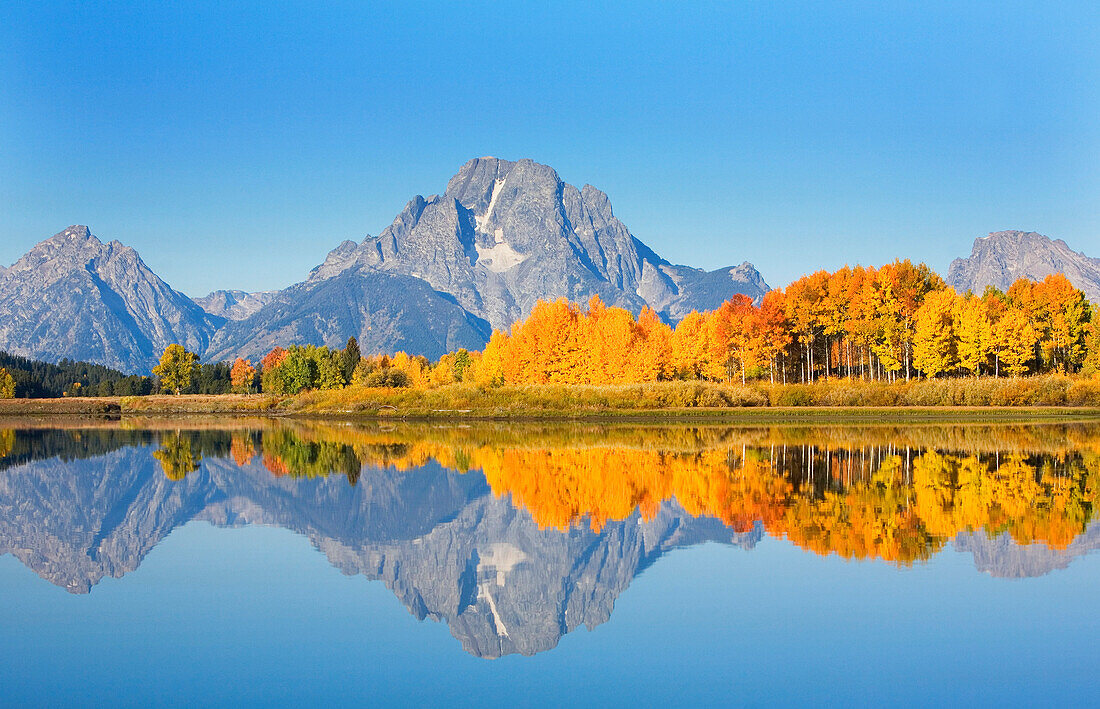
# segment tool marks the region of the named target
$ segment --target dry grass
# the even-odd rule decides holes
[[[0,416],[59,414],[192,415],[219,414],[457,418],[541,418],[599,416],[683,416],[728,415],[738,411],[740,416],[811,415],[811,409],[825,409],[817,415],[830,417],[828,410],[845,409],[847,416],[872,416],[883,410],[917,416],[917,410],[979,410],[1000,407],[1025,408],[1033,415],[1042,407],[1100,407],[1100,380],[1075,378],[1060,374],[1024,378],[927,380],[891,383],[836,379],[805,384],[751,383],[747,385],[694,381],[601,386],[531,385],[484,388],[468,384],[456,384],[428,390],[359,387],[307,392],[289,398],[264,395],[200,395],[0,401]]]

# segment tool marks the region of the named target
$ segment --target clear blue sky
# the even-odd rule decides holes
[[[912,257],[942,269],[984,232],[1012,228],[1040,231],[1100,257],[1100,11],[1095,3],[837,2],[634,3],[615,6],[592,2],[542,4],[523,10],[513,4],[301,3],[243,3],[2,3],[0,19],[0,263],[9,264],[35,243],[75,222],[134,246],[168,283],[193,296],[217,288],[268,289],[298,281],[339,241],[381,231],[412,195],[438,193],[461,164],[472,156],[527,157],[552,165],[568,182],[600,186],[633,233],[672,261],[713,268],[750,259],[775,286],[811,269]]]

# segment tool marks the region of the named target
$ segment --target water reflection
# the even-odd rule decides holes
[[[304,535],[342,572],[382,580],[417,617],[444,620],[468,652],[484,657],[544,651],[580,624],[592,627],[608,620],[616,598],[637,574],[673,548],[711,541],[751,548],[767,533],[812,552],[905,566],[925,561],[951,543],[973,555],[977,569],[999,576],[1034,576],[1050,572],[1100,544],[1100,526],[1091,522],[1100,489],[1100,428],[1094,424],[822,427],[436,426],[427,425],[359,426],[257,420],[237,423],[142,421],[73,428],[0,428],[0,553],[11,553],[44,578],[75,593],[86,593],[105,576],[122,577],[174,528],[196,519],[229,526],[252,524],[281,526]]]

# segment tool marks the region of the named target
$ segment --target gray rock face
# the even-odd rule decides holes
[[[529,312],[538,299],[566,298],[583,303],[596,294],[609,304],[637,311],[647,305],[675,321],[691,310],[714,307],[738,292],[758,299],[769,287],[750,264],[708,272],[668,263],[631,235],[627,227],[614,216],[608,196],[589,184],[580,189],[563,182],[552,168],[529,160],[511,161],[481,157],[467,162],[449,182],[443,196],[415,197],[384,232],[357,245],[345,241],[309,276],[312,283],[349,271],[398,273],[424,280],[437,290],[451,294],[462,307],[497,328],[506,328]]]
[[[212,315],[229,320],[242,320],[252,315],[275,298],[279,291],[264,291],[252,293],[238,290],[218,290],[210,293],[205,297],[193,299],[203,310]]]
[[[511,161],[483,158],[468,161],[449,182],[443,196],[415,197],[379,236],[341,243],[304,281],[273,296],[269,303],[217,333],[205,356],[210,360],[260,356],[278,343],[343,345],[348,336],[356,336],[365,353],[403,350],[433,358],[459,347],[480,350],[494,328],[504,329],[528,314],[538,300],[564,297],[582,303],[597,294],[607,303],[638,311],[648,305],[673,322],[695,309],[714,309],[737,292],[758,298],[770,288],[750,263],[709,272],[668,263],[631,235],[613,213],[607,195],[588,184],[582,190],[563,182],[552,168],[529,160]]]
[[[0,276],[0,348],[15,354],[53,362],[65,358],[90,361],[131,372],[148,373],[168,344],[178,343],[195,352],[205,351],[211,336],[224,320],[208,314],[183,294],[172,289],[146,266],[135,250],[116,241],[104,244],[84,226],[73,226],[37,245]]]
[[[1053,240],[1035,232],[1003,231],[975,239],[970,258],[954,260],[949,267],[947,283],[960,292],[971,290],[979,295],[989,284],[1005,291],[1016,280],[1024,277],[1039,281],[1051,274],[1062,273],[1093,302],[1100,301],[1100,260],[1072,250],[1063,240]]]

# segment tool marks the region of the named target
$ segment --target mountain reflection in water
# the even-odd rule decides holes
[[[0,554],[11,553],[42,577],[75,593],[86,593],[105,576],[122,577],[175,528],[195,519],[228,526],[255,524],[279,526],[304,535],[342,572],[382,580],[416,617],[443,620],[469,653],[484,657],[545,651],[582,623],[590,628],[608,620],[616,598],[639,573],[671,549],[712,541],[750,549],[765,535],[781,538],[807,551],[905,566],[926,561],[948,545],[973,554],[976,568],[996,576],[1036,576],[1067,565],[1075,557],[1100,545],[1100,525],[1091,523],[1100,490],[1100,427],[1095,424],[758,427],[729,427],[338,425],[298,422],[147,421],[64,428],[0,428]]]

